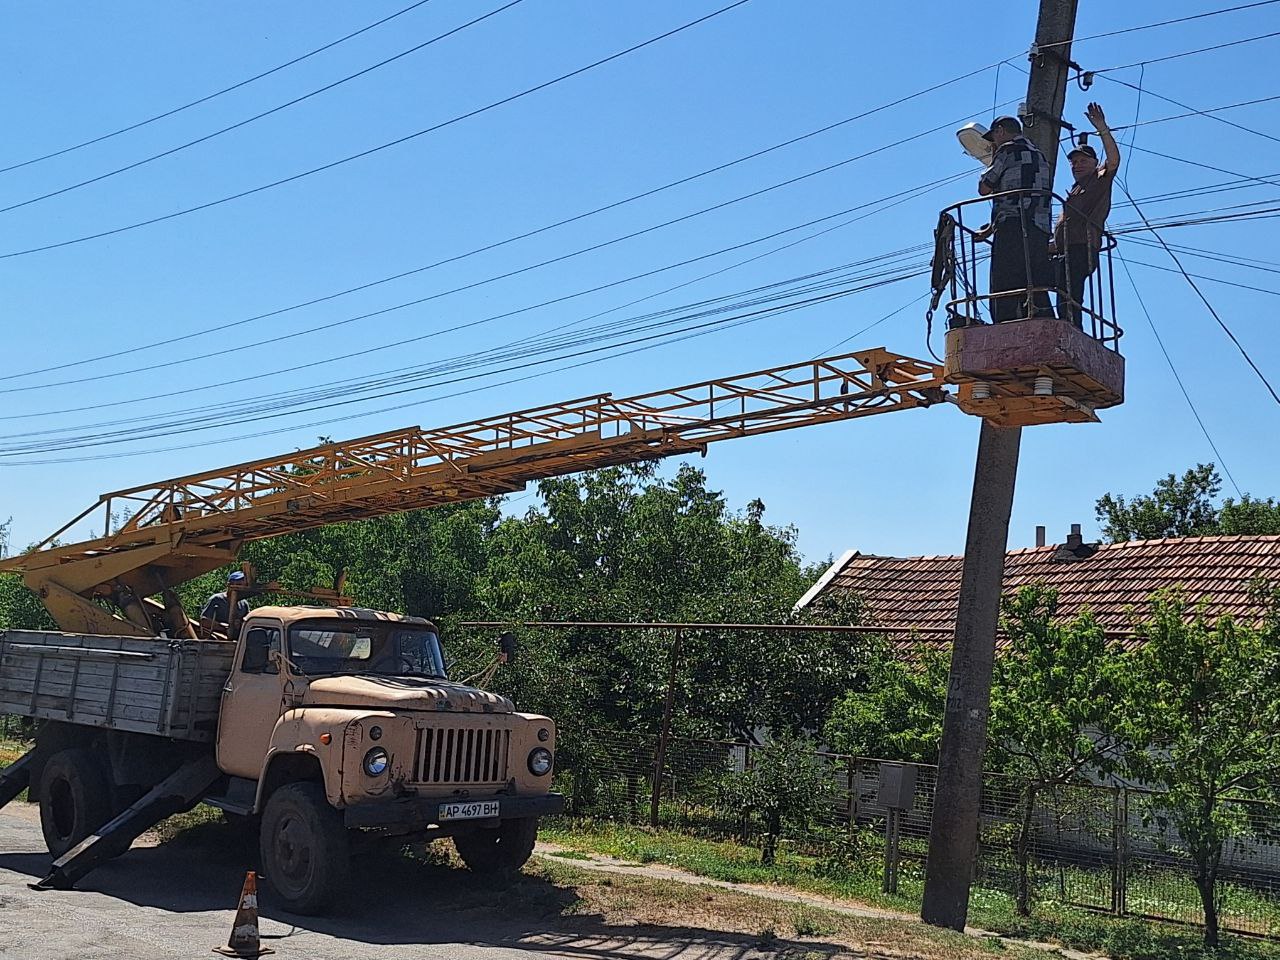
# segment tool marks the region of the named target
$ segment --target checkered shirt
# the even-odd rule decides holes
[[[999,197],[993,198],[992,223],[996,224],[1006,219],[1019,217],[1021,210],[1025,210],[1029,224],[1048,232],[1052,232],[1051,197],[1052,182],[1047,162],[1037,147],[1024,137],[1019,136],[1001,146],[994,155],[992,164],[980,180],[996,194],[1017,190],[1030,190],[1045,191],[1041,194]]]

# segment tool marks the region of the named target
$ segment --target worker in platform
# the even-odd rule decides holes
[[[209,638],[216,629],[225,634],[228,628],[230,611],[229,590],[246,588],[248,584],[245,574],[240,571],[233,571],[227,576],[227,590],[210,595],[200,615],[200,632],[202,637]],[[250,608],[247,600],[239,599],[236,605],[238,613],[237,622],[241,621],[248,615]]]
[[[1056,286],[1049,254],[1049,244],[1052,225],[1052,180],[1047,161],[1038,148],[1023,135],[1021,123],[1014,117],[1004,116],[996,119],[985,136],[995,147],[992,163],[979,180],[979,193],[984,196],[992,195],[992,216],[989,232],[992,244],[990,271],[991,313],[994,323],[1026,318],[1026,289],[1034,287],[1045,288],[1033,295],[1033,316],[1054,317],[1048,291]]]
[[[1105,149],[1105,162],[1099,163],[1096,151],[1088,144],[1075,146],[1068,155],[1074,182],[1066,197],[1056,225],[1051,248],[1056,266],[1059,315],[1080,329],[1086,282],[1097,268],[1104,229],[1110,211],[1113,182],[1120,163],[1120,153],[1100,105],[1095,102],[1088,105],[1086,116],[1093,125]]]

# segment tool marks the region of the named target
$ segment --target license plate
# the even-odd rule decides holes
[[[499,816],[500,805],[498,801],[485,801],[481,802],[455,803],[442,804],[439,808],[438,817],[440,821],[451,820],[478,819],[494,818]]]

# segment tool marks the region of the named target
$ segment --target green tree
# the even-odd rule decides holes
[[[538,485],[544,505],[498,523],[489,541],[486,567],[476,582],[477,619],[783,623],[809,584],[796,550],[794,529],[767,526],[759,501],[741,513],[730,510],[722,494],[707,487],[705,473],[686,464],[668,478],[648,464],[547,480]],[[762,721],[786,730],[812,726],[845,678],[832,679],[831,637],[786,638],[696,630],[685,633],[677,678],[677,732],[705,736],[744,736]],[[622,731],[654,732],[660,720],[674,636],[670,633],[583,628],[526,633],[523,691],[529,705],[574,722]],[[819,662],[811,684],[800,681]]]
[[[1199,464],[1179,478],[1172,473],[1159,480],[1151,495],[1140,495],[1128,500],[1124,497],[1107,493],[1096,501],[1095,512],[1106,537],[1113,543],[1127,540],[1214,535],[1280,535],[1280,502],[1273,498],[1261,499],[1245,494],[1238,500],[1227,498],[1219,506],[1216,501],[1221,489],[1222,481],[1213,464]]]
[[[1230,498],[1225,500],[1219,514],[1219,533],[1230,535],[1280,535],[1280,503],[1273,498],[1257,499],[1245,494],[1238,502]]]
[[[862,689],[852,691],[835,704],[823,731],[824,739],[839,753],[903,762],[936,763],[940,744],[950,662],[950,649],[920,648],[914,658],[905,659],[889,644],[879,640],[867,665],[868,676]]]
[[[1225,842],[1249,831],[1249,823],[1236,799],[1276,799],[1280,780],[1280,649],[1280,605],[1275,594],[1266,598],[1267,612],[1260,628],[1247,627],[1227,617],[1211,620],[1174,593],[1155,598],[1152,618],[1141,627],[1144,642],[1121,677],[1122,707],[1115,716],[1116,732],[1128,741],[1123,766],[1129,775],[1163,792],[1157,818],[1174,827],[1192,866],[1193,879],[1200,894],[1205,918],[1205,944],[1216,948],[1219,932],[1218,874]]]
[[[1085,772],[1107,772],[1116,763],[1118,737],[1109,731],[1117,677],[1123,669],[1124,654],[1107,643],[1104,630],[1087,612],[1063,624],[1057,617],[1057,592],[1037,584],[1002,598],[1001,627],[1006,641],[995,662],[989,732],[989,764],[1023,782],[1020,819],[1013,844],[1018,871],[1015,894],[1016,907],[1021,916],[1030,914],[1029,854],[1037,799],[1045,790],[1067,783]]]
[[[778,842],[786,830],[794,830],[797,835],[809,836],[813,825],[830,809],[835,797],[835,788],[829,772],[809,741],[799,737],[784,736],[753,752],[753,763],[746,772],[731,774],[723,781],[720,803],[724,808],[740,811],[746,820],[754,819],[761,825],[761,863],[769,867],[775,863]]]
[[[1198,465],[1179,478],[1172,473],[1158,481],[1152,494],[1135,496],[1130,500],[1107,492],[1096,502],[1095,511],[1105,536],[1112,542],[1131,540],[1208,535],[1219,531],[1218,510],[1214,502],[1221,488],[1221,480],[1212,463]]]
[[[20,576],[16,574],[6,573],[0,575],[0,629],[56,630],[57,627],[37,596],[25,587]]]

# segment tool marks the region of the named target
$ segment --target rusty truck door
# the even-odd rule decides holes
[[[279,620],[251,617],[242,626],[240,642],[232,669],[223,688],[217,744],[217,764],[224,773],[252,779],[258,778],[277,721],[282,711],[282,681],[279,661],[269,654],[281,651],[282,624]]]

